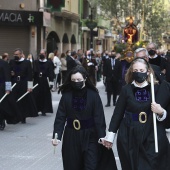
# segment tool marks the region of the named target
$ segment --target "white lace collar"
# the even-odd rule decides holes
[[[142,88],[147,86],[148,84],[148,83],[145,79],[145,83],[144,81],[143,83],[140,87],[134,80],[131,84],[132,84],[136,87]]]
[[[41,62],[46,62],[48,60],[46,59],[42,60],[40,59],[38,60]]]

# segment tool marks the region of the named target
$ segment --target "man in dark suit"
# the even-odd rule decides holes
[[[97,63],[95,57],[93,53],[93,51],[89,51],[91,50],[87,51],[87,55],[84,59],[83,57],[82,65],[86,70],[88,72],[90,79],[94,86],[96,86],[96,74],[97,68],[98,70]]]
[[[165,71],[165,65],[166,61],[165,58],[161,57],[161,54],[160,56],[157,50],[157,45],[155,43],[151,42],[152,43],[148,43],[147,48],[148,53],[149,55],[148,54],[149,59],[149,63],[155,65],[159,66],[162,72],[164,73]]]
[[[67,64],[67,75],[72,69],[73,68],[76,66],[77,66],[76,57],[77,59],[77,53],[74,51],[72,51],[71,54],[71,56],[67,56],[66,58]]]
[[[119,60],[115,59],[116,55],[115,51],[112,51],[112,53],[109,53],[109,57],[110,58],[106,59],[105,66],[104,74],[106,74],[103,76],[106,76],[106,85],[107,99],[107,103],[105,107],[109,107],[110,105],[111,100],[111,96],[113,93],[113,104],[115,107],[117,97],[120,84],[121,83],[119,83],[121,79],[122,69],[121,62]]]

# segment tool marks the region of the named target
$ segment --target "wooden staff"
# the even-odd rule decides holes
[[[4,93],[6,94],[0,99],[0,104],[2,102],[4,98],[8,95],[8,93]],[[15,87],[16,83],[12,85],[14,86],[11,87],[11,90]]]
[[[29,91],[28,91],[20,97],[17,101],[18,102],[19,101],[29,93]],[[34,85],[32,89],[33,89],[38,86],[38,82],[36,85]]]
[[[155,152],[158,153],[158,145],[157,130],[156,115],[157,114],[153,113],[153,118],[154,132],[155,146]],[[156,102],[155,101],[154,85],[153,75],[151,72],[150,76],[151,80],[151,89],[152,99],[152,103]]]

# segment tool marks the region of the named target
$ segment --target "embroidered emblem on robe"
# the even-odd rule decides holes
[[[135,92],[135,97],[137,101],[144,102],[149,100],[150,98],[150,92],[145,89],[140,89]]]

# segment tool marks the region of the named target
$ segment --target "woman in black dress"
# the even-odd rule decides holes
[[[132,63],[126,74],[126,83],[128,84],[123,87],[113,114],[108,131],[109,131],[104,139],[104,145],[109,148],[113,146],[112,145],[115,135],[118,131],[117,143],[117,147],[120,160],[122,168],[122,170],[169,170],[169,144],[168,139],[166,135],[165,128],[163,123],[166,118],[166,112],[159,104],[155,103],[151,103],[151,95],[150,78],[149,73],[153,72],[150,66],[147,61],[142,58],[136,58]],[[153,115],[152,111],[158,115],[156,115],[157,123],[158,145],[158,153],[155,152],[154,132],[153,123]],[[155,81],[155,95],[158,89],[158,85]]]
[[[90,81],[89,77],[85,69],[81,66],[77,66],[72,69],[67,78],[64,84],[60,87],[59,91],[62,91],[62,96],[58,108],[54,124],[54,127],[52,143],[55,147],[61,140],[63,135],[62,155],[63,159],[63,164],[64,170],[99,170],[102,166],[98,167],[102,157],[99,157],[99,155],[103,157],[107,163],[104,169],[107,170],[116,170],[116,164],[114,158],[113,152],[108,154],[111,158],[110,164],[105,156],[100,155],[103,148],[106,150],[103,146],[98,143],[99,138],[105,135],[105,129],[106,127],[104,114],[103,107],[98,91]],[[54,140],[56,132],[58,137],[56,141],[55,138]],[[99,149],[102,146],[102,149]]]

